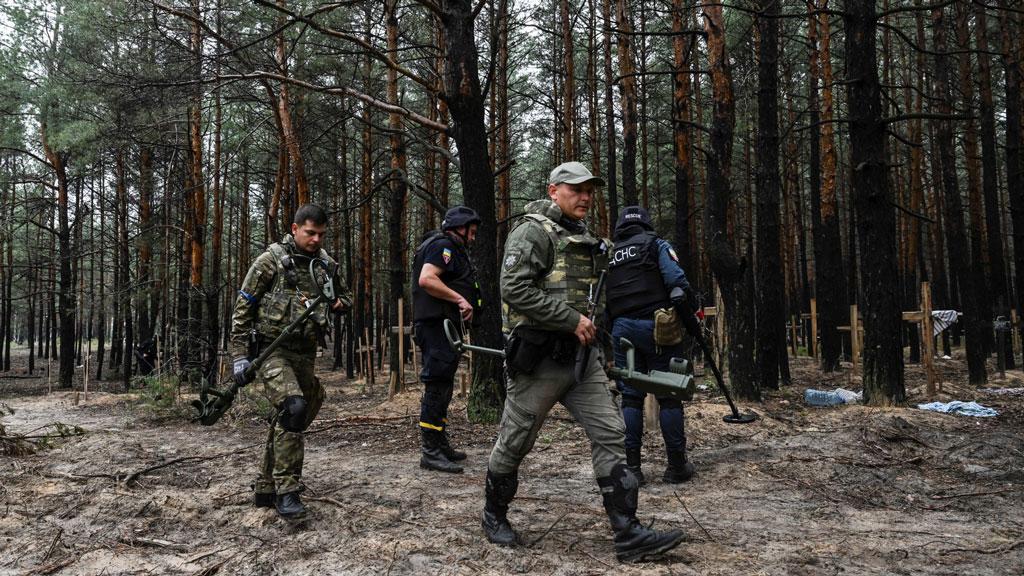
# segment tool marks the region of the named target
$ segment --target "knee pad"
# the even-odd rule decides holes
[[[682,405],[680,399],[670,398],[658,398],[660,410],[682,410]]]
[[[644,405],[644,398],[624,394],[622,397],[622,408],[631,408],[643,411]]]
[[[609,477],[599,478],[598,483],[603,494],[608,496],[613,506],[619,511],[635,513],[638,503],[638,490],[640,483],[638,478],[626,463],[619,463],[614,466]]]
[[[279,423],[285,431],[301,433],[307,428],[306,422],[308,413],[308,405],[306,401],[302,396],[295,395],[291,395],[286,397],[282,403],[279,415]]]

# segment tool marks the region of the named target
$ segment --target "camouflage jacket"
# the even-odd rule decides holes
[[[503,301],[503,329],[507,332],[519,324],[557,332],[573,332],[578,324],[580,315],[586,313],[589,299],[598,295],[592,293],[599,275],[607,266],[607,252],[611,242],[595,237],[588,232],[574,233],[558,223],[563,214],[559,207],[547,198],[526,204],[526,214],[510,233],[505,245],[500,281],[501,296]]]
[[[254,329],[264,345],[280,335],[286,326],[303,313],[308,302],[312,302],[320,293],[309,272],[310,257],[295,246],[293,237],[289,234],[283,240],[268,247],[250,266],[235,303],[231,327],[230,350],[233,358],[246,357],[249,334]],[[330,303],[318,307],[295,335],[283,344],[283,348],[297,352],[310,353],[315,351],[320,335],[330,327]],[[348,309],[352,302],[348,289],[336,274],[333,280],[336,295]],[[281,256],[291,256],[294,271],[290,279]],[[332,268],[336,262],[321,249],[318,257],[327,261]]]

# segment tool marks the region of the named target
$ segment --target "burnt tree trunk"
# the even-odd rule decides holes
[[[865,402],[874,405],[891,405],[904,403],[905,396],[901,334],[901,317],[893,202],[888,185],[886,155],[886,125],[883,121],[876,49],[876,17],[874,0],[846,0],[844,19],[846,32],[847,80],[847,100],[849,104],[852,199],[861,254],[871,255],[860,262],[865,337],[863,379]]]
[[[977,385],[983,384],[987,379],[985,366],[982,312],[978,302],[976,279],[972,274],[958,181],[952,120],[940,119],[933,120],[941,164],[941,177],[945,214],[945,234],[948,241],[949,259],[951,275],[957,286],[964,313],[962,320],[966,328],[966,347],[970,383]],[[933,93],[938,102],[936,107],[938,114],[945,116],[952,115],[954,107],[949,76],[949,67],[951,63],[947,54],[946,21],[942,7],[932,10],[934,58]]]
[[[967,228],[970,242],[970,270],[973,286],[980,288],[990,286],[985,271],[987,257],[984,247],[985,226],[981,168],[979,158],[977,118],[974,89],[975,71],[971,65],[971,45],[969,27],[969,8],[966,3],[955,3],[955,29],[958,48],[962,53],[957,60],[960,84],[959,89],[962,100],[959,112],[971,117],[964,122],[964,132],[962,142],[967,175],[969,224]],[[989,356],[995,346],[992,329],[992,299],[976,297],[983,358]]]
[[[985,52],[990,50],[986,11],[983,6],[975,5],[975,23],[980,101],[980,123],[982,166],[982,183],[986,225],[989,286],[995,314],[1010,319],[1010,304],[1007,273],[1007,265],[1003,249],[1003,230],[1000,214],[1002,210],[999,194],[995,113],[992,89],[991,56]],[[1005,355],[1008,369],[1015,369],[1012,338],[1006,338]]]
[[[120,359],[120,368],[123,386],[127,393],[130,389],[131,371],[133,355],[134,335],[130,274],[130,265],[128,235],[128,214],[127,185],[125,173],[124,154],[123,149],[118,149],[115,161],[116,165],[117,191],[116,196],[118,219],[117,265],[120,270],[120,276],[121,282],[118,288],[120,299],[122,303],[122,312],[121,317],[124,324],[124,339],[123,352]]]
[[[815,17],[820,41],[819,64],[822,75],[822,100],[820,136],[821,179],[820,183],[819,224],[815,229],[815,283],[819,316],[818,323],[821,340],[821,367],[824,372],[838,371],[842,357],[842,338],[837,327],[848,323],[847,292],[847,283],[844,271],[840,230],[841,225],[837,199],[837,155],[834,142],[833,107],[833,82],[831,60],[831,33],[827,15],[818,13]],[[819,8],[828,9],[828,0],[819,0]]]
[[[780,254],[780,205],[781,183],[779,168],[779,128],[778,124],[779,66],[778,17],[780,5],[778,0],[760,0],[758,7],[762,14],[756,19],[759,36],[757,133],[756,140],[756,216],[757,220],[756,237],[757,252],[756,256],[757,294],[756,323],[757,372],[760,388],[778,389],[780,375],[788,382],[789,377],[788,358],[786,346],[784,282]]]
[[[484,346],[501,347],[500,315],[498,310],[497,243],[494,186],[495,181],[488,155],[486,126],[484,120],[484,101],[478,74],[478,58],[474,37],[473,3],[468,0],[443,0],[441,18],[446,38],[445,92],[452,123],[451,131],[459,152],[460,172],[465,202],[476,210],[482,221],[473,252],[477,267],[479,284],[485,305],[473,339]],[[467,408],[471,421],[494,422],[500,416],[504,393],[501,362],[491,356],[478,354],[474,356],[473,381]]]
[[[610,0],[602,0],[602,19],[604,23],[604,29],[602,45],[605,82],[604,105],[607,174],[605,178],[609,212],[608,219],[611,228],[618,217],[617,170],[617,145],[615,125],[614,100],[614,75],[612,67],[611,30],[612,14]]]
[[[616,0],[616,23],[619,33],[617,38],[619,73],[620,99],[622,123],[623,150],[621,163],[622,175],[623,201],[625,205],[636,205],[638,200],[636,177],[637,133],[637,79],[632,47],[633,30],[627,0]]]
[[[728,360],[730,382],[738,397],[760,401],[760,390],[754,372],[754,338],[751,323],[754,318],[752,270],[749,264],[749,247],[743,256],[736,254],[728,230],[731,160],[735,119],[735,106],[733,86],[726,45],[723,11],[720,3],[703,6],[704,28],[707,34],[708,54],[714,104],[713,108],[710,138],[710,149],[707,154],[707,196],[705,214],[705,242],[711,268],[720,288],[725,307],[725,316],[729,341]]]
[[[676,211],[675,216],[674,242],[682,266],[695,290],[699,288],[696,260],[692,258],[689,236],[691,207],[689,203],[692,184],[690,125],[691,118],[690,99],[691,88],[690,71],[695,35],[683,36],[684,14],[688,13],[688,3],[683,0],[673,0],[672,15],[673,47],[673,98],[672,102],[673,120],[673,146],[675,170],[674,187]]]
[[[1014,260],[1014,281],[1016,300],[1015,304],[1019,318],[1024,318],[1024,168],[1022,154],[1023,137],[1021,127],[1021,85],[1024,78],[1021,67],[1020,52],[1015,43],[1020,29],[1013,14],[1006,11],[1008,1],[1000,0],[1001,15],[1002,59],[1005,75],[1006,127],[1006,160],[1007,183],[1013,234],[1012,241]]]
[[[400,114],[393,112],[389,114],[389,125],[391,157],[390,190],[390,217],[388,222],[389,246],[389,280],[390,302],[389,326],[398,326],[398,304],[405,291],[406,242],[402,233],[405,216],[405,206],[408,189],[407,182],[407,166],[403,122]],[[388,54],[398,54],[398,0],[386,0],[384,8],[386,22]],[[391,368],[391,390],[400,391],[404,382],[404,375],[396,372],[399,365],[398,350],[398,338],[405,338],[400,326],[394,335],[388,333],[391,343],[389,347],[389,360]],[[399,105],[397,72],[393,67],[389,67],[387,73],[387,94],[388,102],[397,107]],[[403,308],[408,309],[407,303],[403,301]],[[408,317],[407,312],[403,312],[404,317]]]

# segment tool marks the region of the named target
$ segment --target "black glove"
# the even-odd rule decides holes
[[[247,377],[247,371],[251,366],[251,362],[245,357],[235,359],[233,363],[233,376],[236,382],[240,386],[245,386],[254,380],[255,376],[255,371],[252,371]]]
[[[691,299],[686,296],[681,288],[676,287],[671,290],[670,294],[670,298],[677,311],[681,322],[687,333],[694,338],[700,338],[703,334],[702,327],[700,319],[696,316],[696,312],[692,306]]]

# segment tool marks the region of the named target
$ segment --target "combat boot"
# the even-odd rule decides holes
[[[695,472],[695,468],[693,464],[688,461],[685,450],[680,451],[667,451],[668,465],[665,470],[663,478],[664,482],[675,484],[685,482],[692,478]]]
[[[485,489],[485,505],[482,516],[482,526],[488,540],[493,543],[508,546],[514,545],[517,540],[517,535],[510,525],[507,518],[508,506],[513,499],[518,487],[517,471],[507,474],[496,474],[488,470]]]
[[[288,519],[300,518],[305,515],[306,509],[302,502],[298,491],[277,495],[275,502],[275,507],[278,514],[282,517]]]
[[[424,469],[432,470],[449,473],[462,473],[464,468],[448,459],[441,448],[442,433],[438,431],[421,428],[422,434],[422,454],[420,462],[420,467]]]
[[[613,531],[616,556],[619,561],[628,563],[641,561],[648,557],[663,553],[677,546],[684,538],[683,532],[679,530],[660,532],[644,527],[636,517],[639,484],[634,474],[625,464],[618,464],[613,468],[611,476],[598,479],[603,499],[603,503]]]
[[[641,487],[645,484],[645,478],[641,468],[641,448],[637,447],[638,448],[626,448],[625,452],[627,464],[626,464],[636,477]]]
[[[271,508],[275,507],[276,494],[274,493],[254,492],[253,501],[254,506],[258,508]]]
[[[453,462],[465,460],[468,456],[465,452],[458,450],[451,446],[449,437],[446,430],[441,432],[441,439],[439,447],[440,449],[447,459]]]

